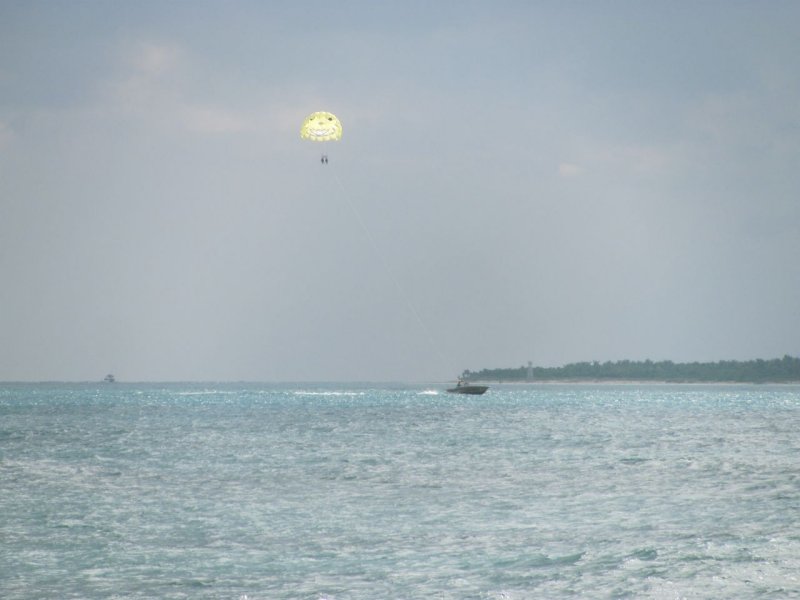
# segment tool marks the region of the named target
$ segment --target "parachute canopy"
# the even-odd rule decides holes
[[[341,139],[342,135],[342,124],[336,116],[329,112],[314,112],[305,119],[301,128],[301,138],[314,141],[337,141]]]

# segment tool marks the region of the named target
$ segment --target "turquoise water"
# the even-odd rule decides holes
[[[198,384],[0,384],[0,596],[6,600],[37,598],[171,598],[344,600],[385,598],[484,599],[567,598],[800,598],[800,386],[495,386],[481,397],[454,396],[421,386]]]

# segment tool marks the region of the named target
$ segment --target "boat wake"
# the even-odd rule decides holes
[[[366,392],[346,391],[295,391],[293,395],[300,396],[364,396]]]

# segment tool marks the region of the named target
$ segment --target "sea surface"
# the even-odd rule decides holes
[[[109,384],[51,384],[0,384],[0,599],[126,598],[260,600],[618,598],[800,598],[800,386],[584,385],[495,385],[482,397],[443,394],[444,386],[405,385]]]

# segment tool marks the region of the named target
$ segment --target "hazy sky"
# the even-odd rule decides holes
[[[0,0],[0,380],[98,380],[111,371],[121,380],[370,380],[443,381],[467,369],[619,359],[693,361],[800,356],[800,2],[793,1],[592,1],[170,2]],[[343,141],[325,146],[331,163],[319,165],[320,145],[298,139],[303,117],[319,109],[335,112],[344,124]]]

